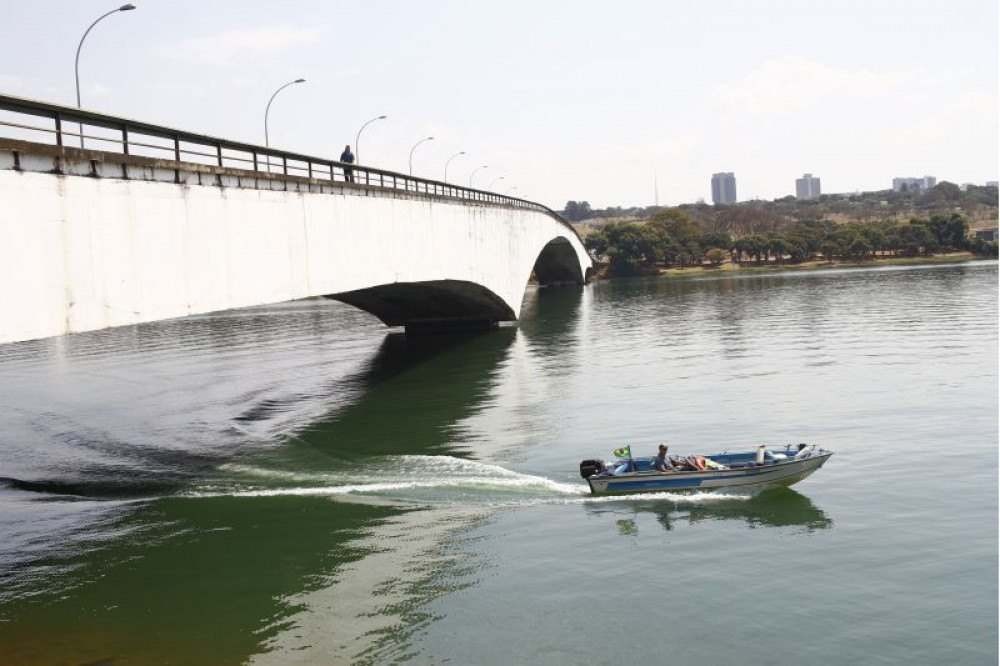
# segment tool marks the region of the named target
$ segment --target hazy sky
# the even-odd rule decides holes
[[[794,179],[807,171],[821,177],[824,192],[885,189],[893,176],[932,175],[959,183],[995,180],[998,174],[998,13],[996,0],[813,2],[593,2],[321,1],[215,2],[136,0],[137,11],[112,15],[91,31],[80,59],[84,107],[234,139],[263,143],[263,110],[275,87],[299,76],[309,81],[283,91],[271,110],[271,145],[336,158],[364,120],[383,113],[390,118],[368,128],[361,142],[363,162],[405,172],[410,146],[423,135],[438,137],[417,149],[415,172],[440,179],[445,159],[461,149],[470,154],[451,163],[450,180],[464,184],[473,166],[489,164],[475,182],[482,187],[502,174],[497,190],[516,185],[516,194],[559,207],[568,199],[588,199],[594,206],[652,204],[655,171],[662,204],[710,199],[710,175],[717,171],[735,171],[740,199],[779,197],[794,192]],[[80,35],[92,20],[121,1],[0,1],[0,92],[73,104],[73,59]]]

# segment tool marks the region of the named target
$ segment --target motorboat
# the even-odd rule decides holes
[[[681,457],[669,456],[673,469],[669,471],[657,471],[654,465],[655,457],[632,458],[628,448],[615,451],[629,451],[629,457],[621,458],[609,463],[595,459],[585,460],[580,463],[580,474],[588,483],[594,495],[632,494],[656,492],[737,490],[753,492],[775,486],[791,486],[819,469],[833,455],[832,451],[808,444],[790,444],[782,448],[762,445],[753,450]]]

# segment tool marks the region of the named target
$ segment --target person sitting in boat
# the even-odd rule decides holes
[[[690,468],[696,471],[706,471],[705,457],[698,455],[690,455],[686,457],[686,462],[690,467]]]
[[[674,465],[667,454],[668,448],[665,444],[659,444],[658,453],[654,460],[654,468],[660,472],[665,472],[674,471]]]

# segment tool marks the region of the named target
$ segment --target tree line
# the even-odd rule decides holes
[[[926,256],[945,251],[969,250],[984,256],[997,256],[997,243],[968,238],[969,225],[960,214],[933,215],[926,219],[915,218],[906,223],[890,221],[838,224],[825,220],[808,220],[793,222],[778,231],[755,233],[735,237],[724,231],[705,230],[677,208],[659,211],[649,221],[609,223],[587,235],[583,242],[596,260],[607,260],[612,275],[635,275],[654,271],[659,266],[721,265],[726,259],[739,264],[793,264],[816,258],[860,260],[890,256]]]
[[[892,190],[821,195],[818,199],[800,200],[791,195],[770,201],[755,200],[733,205],[714,205],[703,203],[681,204],[678,208],[704,227],[717,229],[722,228],[739,235],[761,231],[770,231],[790,220],[812,220],[836,217],[866,223],[885,218],[927,217],[931,215],[958,212],[972,218],[995,217],[998,203],[998,190],[996,186],[970,185],[964,188],[943,180],[930,190],[897,192]],[[645,206],[593,208],[588,201],[568,201],[562,212],[563,217],[572,222],[613,218],[647,219],[669,207]]]

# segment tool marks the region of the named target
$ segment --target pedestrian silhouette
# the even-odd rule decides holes
[[[349,143],[345,148],[340,157],[340,162],[346,165],[353,164],[355,160],[355,157],[351,150]],[[345,182],[353,183],[354,181],[352,168],[348,166],[343,166]]]

